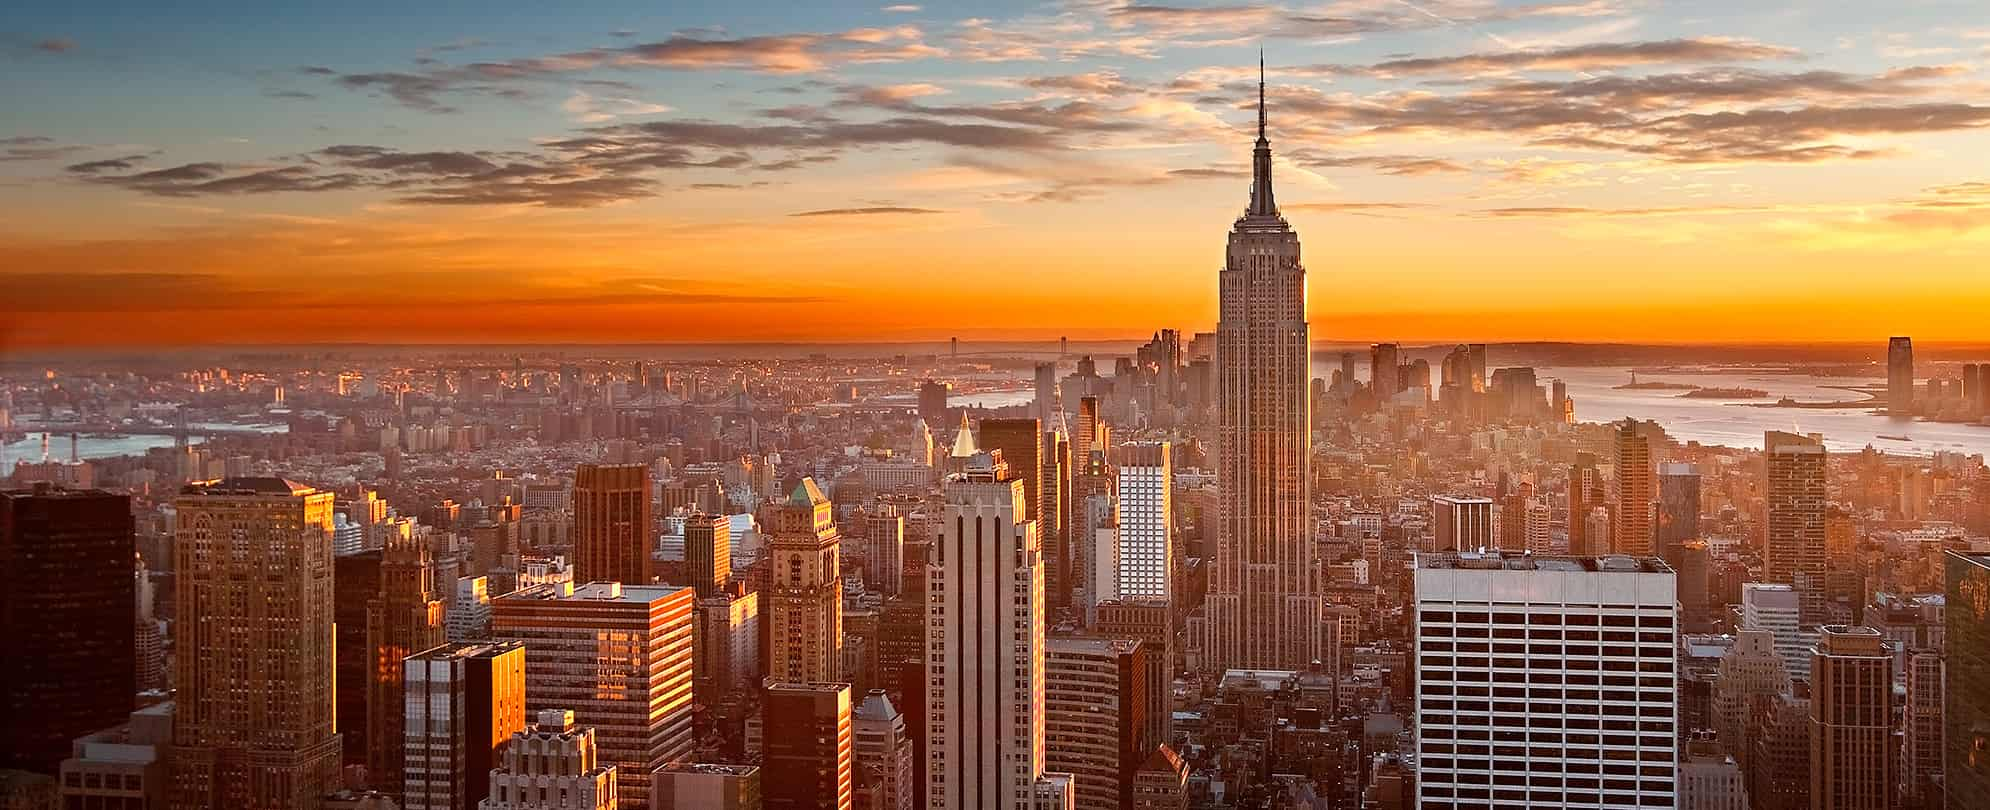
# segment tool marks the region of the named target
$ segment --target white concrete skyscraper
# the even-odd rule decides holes
[[[1542,556],[1463,552],[1418,553],[1414,569],[1416,669],[1414,683],[1418,743],[1415,807],[1448,810],[1490,810],[1494,808],[1676,808],[1679,706],[1675,668],[1678,621],[1674,573],[1658,558]]]
[[[1042,569],[1037,524],[1024,518],[1027,512],[1023,485],[994,454],[980,453],[968,460],[965,471],[948,479],[942,534],[929,553],[928,566],[927,690],[924,700],[927,761],[926,806],[979,810],[1006,810],[1028,800],[1043,770],[1045,630]]]
[[[1220,308],[1216,355],[1218,374],[1218,532],[1206,603],[1203,659],[1206,668],[1303,668],[1320,656],[1322,585],[1310,538],[1308,463],[1310,455],[1306,284],[1298,237],[1280,213],[1273,197],[1271,152],[1266,133],[1262,74],[1250,205],[1229,234],[1225,265],[1219,276]]]

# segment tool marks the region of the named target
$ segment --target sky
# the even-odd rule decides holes
[[[1766,342],[1990,340],[1990,20],[1981,1],[1343,0],[1286,3],[1093,0],[981,3],[455,2],[227,3],[23,4],[0,25],[0,348],[339,342],[676,342],[1107,338],[1213,328],[1225,233],[1245,205],[1262,48],[1279,204],[1302,238],[1314,340]]]

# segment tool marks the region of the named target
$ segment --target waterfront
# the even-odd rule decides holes
[[[1885,383],[1883,379],[1766,373],[1639,373],[1638,381],[1688,384],[1713,388],[1742,387],[1767,391],[1766,398],[1730,400],[1683,397],[1684,390],[1617,389],[1632,380],[1630,367],[1535,367],[1537,378],[1545,389],[1556,379],[1566,382],[1579,422],[1606,422],[1627,418],[1656,421],[1677,441],[1760,450],[1766,430],[1821,433],[1832,452],[1854,452],[1868,445],[1895,454],[1930,455],[1937,451],[1990,455],[1990,426],[1895,419],[1864,408],[1821,409],[1749,406],[1773,403],[1784,396],[1801,403],[1857,401],[1864,395],[1844,388]],[[1314,375],[1331,378],[1335,364],[1315,362]],[[1910,437],[1910,441],[1882,439],[1881,435]],[[1366,378],[1366,364],[1360,365],[1358,377]]]
[[[132,455],[143,455],[151,449],[174,446],[174,437],[169,435],[139,434],[81,434],[77,441],[76,456],[85,460]],[[6,443],[0,461],[8,470],[15,461],[39,461],[42,455],[42,432],[30,432],[24,438]],[[48,458],[56,460],[68,460],[71,456],[71,443],[68,433],[53,433],[48,436]],[[191,436],[188,443],[197,444],[203,440],[198,436]]]

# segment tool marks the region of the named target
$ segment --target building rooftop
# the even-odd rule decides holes
[[[1081,651],[1104,655],[1110,655],[1131,650],[1140,645],[1140,641],[1136,639],[1096,636],[1072,635],[1057,635],[1046,638],[1046,647],[1070,651]]]
[[[1418,553],[1415,557],[1416,568],[1424,570],[1503,570],[1610,573],[1673,573],[1663,560],[1653,557],[1634,557],[1622,555],[1609,555],[1592,557],[1580,556],[1537,555],[1525,553],[1506,553],[1498,551],[1448,551],[1442,552]]]
[[[318,491],[315,487],[297,483],[280,477],[232,477],[215,480],[189,483],[182,490],[183,495],[281,495],[292,496],[312,494]]]
[[[523,641],[474,641],[449,643],[414,654],[409,658],[418,658],[426,660],[464,659],[475,658],[485,654],[494,654],[516,649],[521,649],[525,646]]]
[[[589,601],[646,603],[670,596],[680,591],[693,591],[690,586],[660,585],[627,585],[611,581],[598,581],[579,585],[564,582],[542,584],[518,590],[498,598],[493,601]]]
[[[114,493],[95,488],[74,488],[62,486],[51,482],[34,482],[30,488],[8,489],[0,490],[0,497],[74,498],[128,497],[119,493]]]
[[[759,766],[742,764],[698,763],[675,761],[661,766],[653,772],[676,773],[689,773],[740,776],[750,775],[760,770]]]

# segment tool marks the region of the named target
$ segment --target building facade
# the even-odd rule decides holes
[[[1424,550],[1433,552],[1452,551],[1472,551],[1494,548],[1494,501],[1486,498],[1451,496],[1431,496],[1432,532]]]
[[[400,794],[404,771],[403,732],[403,661],[409,657],[444,643],[447,639],[446,608],[436,589],[436,564],[426,540],[397,532],[387,536],[380,571],[380,591],[368,606],[367,637],[370,652],[367,736],[369,782],[374,789],[392,796]]]
[[[766,688],[762,705],[764,734],[762,802],[766,810],[850,810],[853,806],[854,737],[850,688],[848,683],[773,683]]]
[[[1812,810],[1888,810],[1897,789],[1893,779],[1896,769],[1893,728],[1891,658],[1878,631],[1868,627],[1825,625],[1812,654],[1812,685],[1810,707],[1810,793]]]
[[[1425,810],[1491,810],[1496,807],[1633,809],[1676,805],[1679,715],[1675,669],[1678,621],[1672,572],[1655,558],[1529,557],[1452,553],[1418,555],[1414,572],[1417,723],[1417,805]]]
[[[1944,554],[1946,606],[1944,622],[1947,654],[1944,723],[1944,782],[1949,810],[1990,806],[1990,554],[1968,554],[1950,550]]]
[[[638,807],[619,800],[617,766],[599,759],[595,729],[576,724],[573,712],[559,709],[540,709],[533,714],[535,722],[511,736],[496,766],[489,773],[489,795],[478,804],[479,810],[614,810]]]
[[[1825,552],[1827,492],[1826,471],[1827,452],[1821,439],[1776,431],[1765,433],[1767,535],[1763,556],[1764,579],[1772,583],[1789,584],[1797,589],[1809,616],[1822,596],[1823,582],[1828,563]]]
[[[1261,76],[1258,133],[1253,152],[1253,180],[1249,205],[1230,231],[1224,268],[1219,274],[1219,321],[1216,338],[1218,507],[1216,540],[1205,606],[1204,669],[1303,667],[1320,655],[1323,582],[1315,561],[1310,513],[1310,349],[1306,310],[1306,280],[1298,238],[1275,204]]]
[[[758,810],[763,806],[761,770],[759,766],[706,763],[674,762],[652,773],[652,810]]]
[[[1887,358],[1887,403],[1889,414],[1912,415],[1914,411],[1914,382],[1915,368],[1912,341],[1910,337],[1896,336],[1889,339]]]
[[[97,490],[75,490],[43,485],[27,490],[0,491],[0,719],[0,768],[54,773],[73,739],[119,723],[133,711],[137,677],[134,564],[137,560],[130,497]]]
[[[1170,600],[1175,561],[1173,547],[1174,526],[1172,498],[1173,480],[1169,442],[1143,442],[1123,445],[1119,448],[1117,487],[1118,521],[1116,567],[1112,592],[1107,598],[1123,600]]]
[[[603,763],[617,767],[619,800],[626,809],[648,808],[651,771],[690,752],[692,746],[693,612],[696,593],[689,587],[627,586],[614,582],[596,582],[578,586],[567,583],[535,586],[499,598],[493,602],[493,634],[496,639],[525,643],[527,710],[559,709],[571,711],[577,722],[591,729]]]
[[[766,672],[772,678],[788,682],[838,682],[842,676],[842,580],[840,564],[841,539],[833,520],[833,505],[812,480],[805,477],[784,502],[769,509],[772,535],[768,544],[769,562],[762,597],[762,620],[768,624],[769,650]]]
[[[656,542],[653,528],[648,466],[640,464],[601,465],[583,464],[576,469],[572,498],[573,516],[574,581],[579,582],[613,581],[635,586],[649,585],[653,575],[652,549]]]
[[[855,791],[859,806],[881,810],[914,810],[923,792],[914,779],[915,729],[909,729],[905,717],[890,700],[885,689],[872,689],[853,712],[853,742]]]
[[[504,746],[525,728],[525,648],[518,642],[450,643],[414,654],[404,662],[404,712],[402,720],[404,761],[401,807],[405,810],[473,810],[489,793],[490,774]]]
[[[301,810],[313,807],[336,783],[341,751],[334,704],[332,525],[334,494],[278,478],[236,478],[188,485],[175,500],[178,517],[175,547],[177,642],[170,806],[178,810],[225,807],[249,810]]]
[[[926,740],[926,806],[971,810],[1027,810],[1043,768],[1044,712],[1044,614],[1043,577],[1036,523],[1021,518],[1028,513],[1023,482],[1013,477],[997,456],[981,452],[968,460],[963,471],[946,482],[942,535],[929,553],[924,733]]]
[[[1051,637],[1046,648],[1045,770],[1072,775],[1074,806],[1080,810],[1114,810],[1132,802],[1132,779],[1149,750],[1146,746],[1146,650],[1139,640],[1075,637]]]
[[[1612,486],[1613,495],[1611,540],[1612,553],[1636,556],[1651,556],[1657,553],[1654,537],[1656,523],[1654,466],[1649,437],[1638,430],[1636,422],[1628,419],[1619,425],[1614,436],[1615,464]]]

